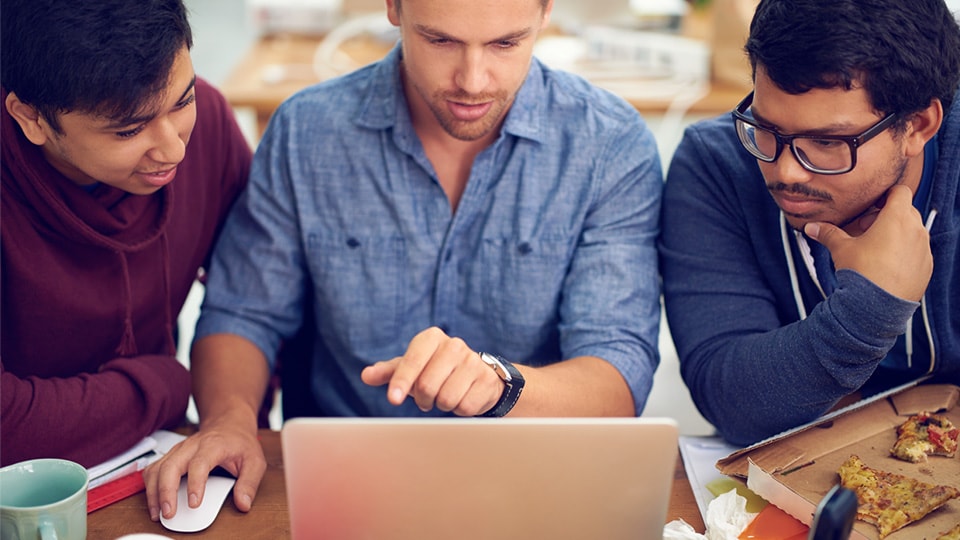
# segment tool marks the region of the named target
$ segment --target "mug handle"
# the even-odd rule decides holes
[[[40,524],[39,531],[41,540],[58,540],[58,536],[56,531],[52,523],[48,521],[45,521]]]

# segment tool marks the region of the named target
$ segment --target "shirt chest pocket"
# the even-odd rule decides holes
[[[488,313],[496,314],[493,319],[501,338],[515,349],[532,351],[542,346],[544,342],[555,338],[559,316],[559,308],[564,280],[568,270],[570,255],[570,241],[566,238],[543,238],[527,241],[504,239],[484,239],[481,251],[481,276],[483,304]]]
[[[404,238],[397,236],[352,236],[343,233],[326,235],[317,233],[308,235],[308,264],[311,268],[318,325],[325,340],[359,353],[377,358],[378,350],[395,348],[398,344],[401,315],[405,299],[404,294],[405,271],[407,259]]]

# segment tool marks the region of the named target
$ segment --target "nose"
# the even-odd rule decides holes
[[[457,87],[470,94],[477,94],[483,92],[486,88],[489,81],[487,68],[485,62],[485,55],[482,48],[467,48],[464,53],[461,61],[461,65],[457,71],[455,82]]]
[[[190,131],[168,117],[156,118],[152,148],[147,152],[147,156],[158,163],[169,164],[178,164],[185,157],[185,149]]]
[[[807,182],[812,178],[813,174],[802,166],[793,152],[790,146],[786,144],[775,162],[770,164],[775,170],[778,178],[783,182],[788,184],[793,183],[803,183]]]

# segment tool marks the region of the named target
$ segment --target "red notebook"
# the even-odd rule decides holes
[[[113,480],[105,484],[89,490],[87,494],[87,512],[90,513],[101,508],[145,490],[145,486],[142,475],[142,471],[137,471]]]

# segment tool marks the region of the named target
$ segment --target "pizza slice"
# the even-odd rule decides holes
[[[951,499],[960,496],[960,491],[953,487],[928,484],[906,476],[867,467],[858,456],[852,455],[840,467],[839,471],[841,486],[855,491],[858,501],[857,519],[876,525],[881,539],[907,525],[919,520]]]
[[[952,457],[956,455],[960,436],[960,431],[946,416],[921,412],[908,418],[897,430],[898,438],[890,451],[893,456],[902,460],[916,463],[926,460],[928,455]]]
[[[938,536],[936,540],[960,540],[960,522],[958,524],[948,531],[943,532]]]

